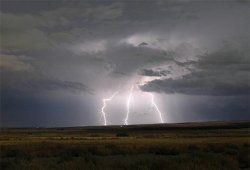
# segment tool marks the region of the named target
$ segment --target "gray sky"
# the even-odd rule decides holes
[[[118,91],[112,101],[108,101],[105,108],[107,124],[123,124],[126,117],[128,100],[131,87],[134,87],[132,94],[128,124],[160,123],[160,116],[152,102],[151,94],[153,94],[155,103],[162,114],[163,121],[167,123],[195,121],[224,120],[242,120],[249,119],[250,107],[250,82],[249,27],[250,19],[249,1],[245,0],[145,0],[128,0],[120,1],[108,0],[80,1],[54,0],[50,1],[32,0],[2,0],[0,8],[0,29],[1,109],[1,126],[71,126],[100,125],[104,124],[104,118],[101,112],[104,98],[108,98]]]

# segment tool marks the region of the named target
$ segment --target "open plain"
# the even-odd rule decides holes
[[[224,169],[249,169],[249,165],[250,133],[249,122],[242,121],[240,122],[214,122],[192,123],[170,124],[139,125],[121,126],[108,126],[56,128],[2,128],[0,134],[0,142],[1,150],[0,155],[1,159],[0,161],[1,169],[197,169],[201,170]]]

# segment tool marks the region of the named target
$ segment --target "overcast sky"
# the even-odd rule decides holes
[[[152,95],[165,123],[196,121],[225,120],[249,120],[250,108],[250,78],[249,31],[250,19],[249,0],[125,0],[74,1],[60,0],[1,0],[0,13],[0,29],[1,108],[1,126],[15,126],[19,127],[36,126],[48,127],[65,126],[104,125],[104,118],[101,112],[104,98],[108,98],[117,92],[112,101],[107,101],[105,109],[107,124],[124,124],[131,87],[134,87],[131,96],[128,124],[161,123],[160,118],[156,108],[152,102]]]

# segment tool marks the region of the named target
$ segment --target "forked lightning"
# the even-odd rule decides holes
[[[130,91],[127,101],[127,110],[126,117],[124,121],[124,125],[128,125],[128,121],[130,110],[130,102],[131,100],[134,87],[133,85],[130,90]]]
[[[162,114],[155,102],[154,99],[154,95],[151,93],[149,93],[151,97],[151,100],[152,104],[158,113],[160,118],[161,123],[165,123],[164,122],[162,118]]]
[[[126,108],[126,116],[124,120],[124,125],[128,125],[128,121],[130,112],[130,108],[131,100],[133,96],[134,85],[132,85],[130,89],[129,94],[127,99]],[[105,109],[107,105],[107,102],[112,100],[118,93],[118,92],[119,91],[115,92],[112,96],[108,98],[104,98],[103,101],[103,105],[101,111],[104,121],[104,124],[106,127],[107,123],[106,114]],[[154,95],[152,93],[148,93],[151,97],[151,101],[152,105],[155,109],[157,112],[159,116],[161,124],[162,123],[164,123],[162,116],[162,114],[158,107],[156,103],[155,104]],[[137,88],[139,88],[138,86],[137,84]]]
[[[104,125],[106,126],[107,125],[106,114],[104,110],[107,105],[106,103],[107,101],[111,101],[118,93],[118,91],[116,92],[109,98],[104,98],[103,101],[103,106],[101,110],[102,115],[104,120]]]

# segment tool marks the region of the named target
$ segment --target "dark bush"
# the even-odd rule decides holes
[[[105,147],[107,149],[113,150],[117,149],[117,146],[113,144],[106,144]]]
[[[237,150],[238,148],[238,146],[233,144],[228,144],[227,147],[228,148]]]
[[[93,155],[98,155],[99,154],[99,150],[98,147],[95,146],[91,146],[87,148],[88,153],[91,153]]]
[[[225,154],[230,155],[237,155],[238,151],[237,153],[237,150],[229,149],[225,151]]]
[[[243,147],[250,148],[250,144],[249,143],[245,143],[244,142]]]
[[[119,132],[115,135],[118,137],[128,137],[129,135],[125,132]]]
[[[225,148],[222,146],[218,146],[211,144],[209,144],[204,150],[204,151],[212,153],[221,153],[225,152]]]
[[[59,163],[66,161],[70,161],[71,160],[75,157],[79,157],[85,154],[86,152],[87,151],[83,148],[79,147],[69,147],[71,148],[66,148],[62,150],[62,151],[57,154],[57,157],[59,157]]]
[[[3,161],[4,160],[0,161],[0,168],[1,170],[10,169],[15,169],[16,168],[15,163],[16,165],[16,162],[12,160],[7,160]]]
[[[226,145],[226,147],[225,154],[232,155],[237,155],[239,150],[238,146],[233,144],[230,144]]]
[[[238,156],[239,168],[244,169],[248,169],[249,167],[249,159],[248,154],[249,156],[249,151],[247,150],[241,149],[238,154]]]
[[[33,159],[32,158],[31,155],[21,150],[17,149],[12,149],[7,151],[6,152],[6,157],[12,157],[20,159],[29,160]]]
[[[178,155],[179,153],[179,152],[176,148],[172,148],[158,147],[152,147],[154,148],[149,148],[149,153],[153,153],[157,155]]]
[[[199,150],[200,148],[194,145],[189,145],[188,148],[189,153],[190,152],[194,152]]]

